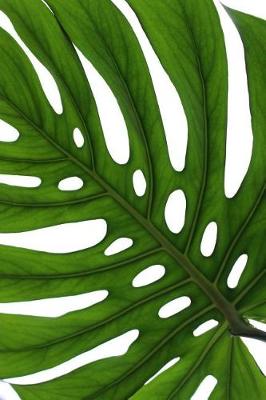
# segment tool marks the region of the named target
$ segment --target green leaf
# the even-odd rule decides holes
[[[108,298],[97,305],[56,318],[0,314],[0,379],[26,375],[54,367],[113,338],[134,329],[139,329],[139,336],[125,355],[99,360],[51,381],[33,385],[13,385],[23,400],[99,399],[103,400],[150,399],[189,399],[206,376],[212,374],[218,382],[210,398],[217,399],[264,399],[266,387],[265,379],[241,340],[240,335],[265,340],[266,334],[250,325],[249,318],[265,321],[265,248],[263,237],[265,230],[265,165],[264,160],[266,117],[264,110],[266,102],[266,22],[228,9],[241,35],[245,50],[254,140],[252,158],[248,172],[236,196],[229,200],[224,193],[224,173],[227,120],[227,62],[223,35],[216,9],[211,0],[129,0],[162,64],[179,93],[188,120],[189,136],[186,166],[182,173],[175,172],[170,163],[161,116],[149,71],[139,43],[126,19],[110,0],[47,0],[52,13],[41,0],[0,0],[0,8],[10,19],[24,43],[53,76],[62,95],[63,114],[55,113],[45,96],[38,78],[26,54],[9,34],[0,29],[0,117],[21,132],[17,143],[0,143],[0,173],[38,176],[43,180],[39,188],[19,188],[1,184],[1,232],[22,232],[64,223],[102,218],[107,221],[108,235],[98,246],[67,254],[56,254],[6,246],[0,246],[0,302],[11,302],[67,296],[103,289],[110,291]],[[126,165],[115,164],[107,149],[95,101],[73,44],[82,52],[104,78],[116,98],[126,122],[130,144],[130,159]],[[185,227],[177,236],[169,231],[164,219],[165,205],[170,194],[179,188],[184,191],[187,203]],[[158,264],[165,266],[166,274],[162,279],[146,287],[134,288],[131,281],[145,268]],[[206,227],[213,220],[218,225],[218,239],[213,255],[206,258],[200,253],[200,243]],[[190,296],[192,305],[174,316],[164,319],[158,317],[159,309],[168,302],[182,296]],[[233,290],[227,287],[227,278],[235,262],[241,254],[248,254],[248,264],[237,288]],[[104,250],[119,237],[129,237],[135,242],[131,248],[112,256],[104,256]],[[70,192],[59,191],[57,186],[61,179],[76,175],[85,182],[81,190]],[[147,190],[142,199],[136,196],[132,183],[132,175],[139,168],[146,176]],[[219,326],[198,337],[193,337],[193,330],[209,319],[218,320]],[[147,381],[168,362],[179,356],[180,361],[146,385]],[[85,139],[84,147],[77,149],[72,137],[74,128],[79,128]]]

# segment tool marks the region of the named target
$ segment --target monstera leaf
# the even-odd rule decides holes
[[[218,382],[211,395],[212,399],[264,399],[266,391],[265,379],[239,336],[265,340],[266,334],[250,325],[248,319],[265,320],[265,245],[262,238],[265,231],[264,164],[266,117],[266,21],[229,10],[243,40],[247,68],[254,141],[252,158],[248,172],[237,194],[229,200],[224,193],[224,174],[227,121],[227,61],[223,35],[216,9],[211,0],[129,0],[162,64],[179,94],[187,117],[189,133],[185,169],[178,173],[170,163],[162,121],[150,74],[138,40],[126,19],[110,0],[46,0],[46,4],[40,0],[0,0],[0,9],[10,19],[22,41],[54,78],[61,94],[63,113],[56,113],[49,104],[35,70],[21,46],[4,29],[0,30],[0,118],[19,131],[20,136],[16,143],[1,143],[1,174],[39,176],[43,183],[37,188],[24,188],[1,185],[0,217],[2,233],[24,232],[66,223],[102,219],[107,222],[107,235],[99,245],[84,250],[62,254],[2,245],[0,249],[0,302],[14,302],[68,296],[99,290],[108,290],[108,297],[99,304],[55,318],[5,314],[0,314],[0,379],[28,375],[54,367],[107,341],[134,330],[139,330],[139,336],[124,355],[98,360],[48,382],[13,386],[23,400],[97,399],[104,400],[136,399],[140,400],[189,399],[206,376],[213,375]],[[118,102],[127,126],[130,145],[130,159],[124,166],[114,162],[107,149],[95,101],[74,45],[93,65],[105,80]],[[180,234],[171,233],[165,222],[165,206],[170,194],[177,190],[183,191],[187,204],[185,224]],[[153,265],[165,266],[165,276],[150,285],[133,288],[132,281],[140,272]],[[206,258],[201,254],[200,245],[205,229],[213,221],[218,228],[217,244],[212,255]],[[242,254],[248,254],[248,263],[238,285],[234,290],[227,287],[227,278],[235,262]],[[191,306],[168,318],[160,318],[158,313],[162,306],[183,296],[191,298]],[[58,190],[58,182],[73,176],[83,179],[83,187],[74,192]],[[109,256],[104,251],[118,238],[130,238],[134,244],[126,250]],[[147,183],[145,196],[137,197],[132,182],[135,170],[142,170]],[[192,335],[195,329],[208,320],[216,320],[218,325],[201,336]],[[84,145],[79,149],[72,138],[75,127],[84,134]],[[178,362],[145,385],[147,381],[172,360],[179,358]]]

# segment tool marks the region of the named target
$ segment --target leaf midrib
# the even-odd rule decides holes
[[[1,95],[0,97],[22,117],[51,144],[71,161],[79,167],[98,183],[113,199],[117,203],[147,231],[151,234],[154,239],[165,249],[165,251],[181,265],[191,278],[203,291],[211,300],[219,311],[220,310],[229,324],[232,331],[244,331],[246,326],[234,307],[221,293],[198,269],[187,256],[182,253],[148,220],[141,214],[118,193],[93,170],[93,171],[81,161],[79,160],[59,144],[48,134],[40,127],[32,121],[15,105],[8,99],[5,98]]]
[[[228,321],[234,316],[236,320],[240,319],[234,308],[218,290],[192,263],[189,259],[186,254],[181,253],[168,239],[164,237],[162,233],[154,226],[150,220],[144,217],[131,205],[122,197],[106,182],[98,175],[93,164],[93,171],[89,168],[60,145],[53,140],[45,131],[34,123],[9,100],[11,106],[17,110],[37,131],[62,153],[89,175],[93,179],[121,206],[150,233],[161,246],[165,248],[166,252],[172,256],[177,262],[181,264],[183,268],[212,301],[218,309],[220,309]],[[195,228],[202,201],[203,193],[204,195],[207,169],[207,158],[205,154],[204,160],[203,183],[200,198],[194,219],[190,236],[193,237],[193,233]],[[206,97],[204,84],[198,52],[196,54],[199,68],[199,72],[202,82],[202,88],[204,100],[206,103]],[[205,150],[207,145],[207,122],[206,105],[205,108],[204,116],[205,120]],[[72,104],[74,104],[79,116],[81,117],[78,107],[70,94]],[[191,36],[196,50],[197,50],[193,34],[190,25]],[[134,110],[134,114],[138,117],[135,107],[133,102]],[[90,141],[91,155],[93,155],[93,150]],[[87,127],[82,117],[81,119],[85,126],[87,132]],[[69,93],[68,85],[65,85],[67,89]],[[129,92],[129,99],[132,99]],[[143,136],[145,140],[144,132],[142,131]],[[123,83],[124,80],[120,78]],[[189,240],[188,245],[191,244]],[[111,53],[112,60],[113,58]]]

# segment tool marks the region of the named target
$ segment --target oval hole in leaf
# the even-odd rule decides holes
[[[69,177],[60,181],[58,185],[59,190],[64,191],[75,191],[81,189],[83,186],[83,182],[81,178],[77,177]]]
[[[186,115],[181,100],[177,91],[163,67],[140,23],[134,12],[126,1],[118,0],[111,0],[115,5],[125,16],[135,33],[141,47],[149,69],[161,114],[167,143],[169,158],[173,169],[177,171],[182,171],[185,166],[186,154],[188,138],[188,125]]]
[[[196,391],[191,398],[191,400],[208,400],[210,397],[214,389],[218,382],[216,378],[211,375],[206,376],[199,386]]]
[[[147,183],[146,185],[146,180],[142,171],[138,169],[138,170],[135,171],[133,175],[133,185],[135,192],[137,196],[141,197],[145,194]]]
[[[193,331],[193,335],[196,337],[200,336],[210,330],[214,328],[219,324],[217,320],[211,319],[201,324]]]
[[[35,71],[38,76],[39,80],[45,95],[48,101],[55,112],[59,115],[63,113],[63,109],[61,97],[59,89],[57,84],[54,78],[50,72],[36,57],[25,44],[21,39],[17,33],[11,21],[6,14],[0,11],[0,25],[5,31],[9,33],[25,53],[32,65]]]
[[[84,144],[84,137],[79,128],[75,128],[73,132],[73,138],[75,143],[78,148],[82,148]]]
[[[176,234],[180,233],[183,228],[185,223],[186,207],[186,198],[184,192],[181,190],[176,190],[170,194],[166,203],[165,210],[165,220],[168,227],[171,232]]]
[[[0,141],[5,142],[14,142],[18,139],[20,135],[17,129],[12,126],[6,122],[0,119]]]
[[[217,239],[217,230],[218,230],[216,222],[210,222],[205,229],[202,239],[200,247],[201,252],[203,256],[208,257],[212,255],[214,251],[216,245]]]
[[[34,385],[43,382],[47,382],[59,377],[67,374],[81,367],[89,364],[95,361],[126,354],[130,346],[135,342],[139,335],[139,330],[135,329],[123,334],[100,345],[67,361],[55,367],[39,372],[22,377],[11,378],[5,379],[5,382],[21,385]]]
[[[89,60],[83,55],[81,51],[76,48],[77,53],[81,62],[95,99],[102,127],[106,146],[111,157],[118,164],[125,164],[129,161],[130,151],[128,133],[124,118],[121,111],[116,98],[108,85]]]
[[[105,255],[108,256],[114,255],[123,251],[129,248],[133,245],[133,240],[129,238],[127,238],[123,237],[125,238],[120,238],[111,243],[104,252]]]
[[[219,2],[215,0],[215,4],[219,14],[224,35],[228,62],[229,83],[228,100],[228,117],[227,132],[226,155],[224,182],[224,189],[226,198],[233,198],[238,191],[245,177],[249,167],[252,154],[253,138],[249,98],[249,94],[246,69],[244,50],[242,41],[236,27],[233,22]]]
[[[145,383],[145,385],[151,382],[152,381],[165,371],[167,370],[176,364],[180,359],[180,357],[177,357],[173,359],[166,364],[154,375]]]
[[[95,219],[97,220],[92,220],[77,222],[63,224],[19,233],[0,233],[0,244],[25,248],[40,251],[63,254],[86,249],[94,246],[102,241],[106,235],[107,231],[107,225],[104,219]]]
[[[191,305],[191,301],[189,297],[186,296],[182,296],[171,301],[161,307],[158,314],[160,318],[164,318],[162,319],[168,318],[182,311]]]
[[[245,268],[247,263],[248,257],[246,254],[242,254],[236,261],[228,277],[227,282],[228,287],[232,289],[236,288],[238,284],[242,274]]]
[[[59,317],[71,312],[87,308],[93,306],[93,305],[103,301],[108,295],[108,290],[100,290],[89,293],[85,293],[77,295],[37,300],[23,302],[5,303],[0,303],[0,313],[9,314],[27,315],[45,317]]]
[[[19,175],[0,174],[0,183],[3,183],[7,185],[20,187],[29,188],[35,188],[40,186],[41,184],[41,179],[38,177]]]
[[[134,278],[132,283],[133,287],[141,287],[149,285],[161,279],[165,274],[165,267],[161,265],[154,265],[147,268],[142,271]]]

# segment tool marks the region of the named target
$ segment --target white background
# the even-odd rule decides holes
[[[218,2],[216,2],[224,31],[229,63],[229,114],[228,129],[225,191],[226,197],[233,197],[237,190],[247,170],[252,153],[252,135],[243,50],[239,36],[232,23]],[[169,154],[174,168],[179,171],[184,168],[185,152],[187,141],[187,127],[186,118],[178,96],[158,61],[133,14],[128,8],[124,0],[113,0],[130,21],[141,44],[149,66],[158,98],[169,146]],[[0,234],[0,243],[53,252],[68,252],[92,246],[105,236],[106,228],[104,221],[85,222],[74,225],[68,225],[46,230],[42,230],[32,233],[9,235]],[[95,95],[109,151],[114,159],[121,164],[127,161],[129,154],[129,149],[126,128],[121,114],[110,90],[89,62],[79,53],[82,62]],[[0,312],[6,312],[37,315],[57,316],[75,310],[87,307],[105,299],[108,293],[104,291],[90,294],[85,294],[71,298],[45,300],[33,302],[29,304],[0,304]],[[126,335],[65,363],[61,366],[29,377],[9,380],[24,384],[48,380],[61,375],[97,359],[126,352],[129,344],[137,338],[137,330]],[[61,113],[60,94],[53,79],[49,74],[28,51],[24,46],[39,76],[46,94],[56,112]],[[224,0],[223,4],[266,19],[266,3],[260,0]],[[246,343],[262,370],[266,373],[266,345],[254,340],[243,339]],[[216,381],[210,376],[194,395],[192,400],[203,400],[207,399]],[[6,383],[0,381],[0,399],[5,400],[19,399],[12,388]],[[0,25],[15,36],[14,31],[4,16],[0,13]],[[145,183],[141,175],[134,180],[134,186],[141,191],[145,189]],[[206,241],[207,251],[215,237],[215,231],[210,230]],[[165,312],[171,315],[181,305],[173,304]],[[167,217],[170,225],[177,207],[171,208]],[[12,184],[9,177],[0,176],[0,181]],[[25,185],[33,186],[37,182],[24,180]],[[161,272],[157,269],[152,271],[153,279]],[[3,127],[0,123],[0,140],[4,140],[2,131]],[[63,240],[58,244],[58,231]],[[132,244],[125,241],[121,244],[126,246]],[[261,329],[265,329],[265,325],[257,324]],[[68,185],[78,184],[72,181]],[[179,134],[177,139],[177,129]]]

